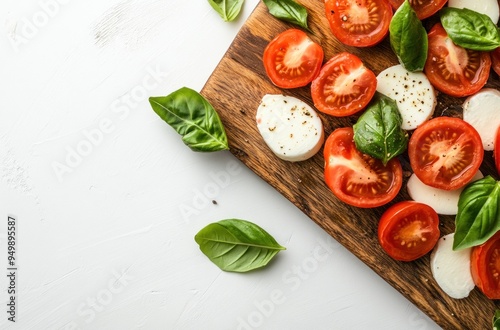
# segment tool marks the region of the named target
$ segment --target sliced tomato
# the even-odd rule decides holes
[[[311,92],[313,101],[316,108],[320,111],[327,114],[335,116],[349,116],[363,109],[369,102],[375,93],[377,84],[377,80],[375,75],[371,70],[364,66],[361,60],[356,56],[347,52],[343,52],[335,55],[322,67],[320,73],[313,81],[311,85]]]
[[[494,160],[497,171],[497,173],[500,177],[500,125],[497,129],[495,138],[494,147]]]
[[[318,74],[321,68],[324,57],[324,53],[322,47],[309,38],[305,32],[297,29],[290,29],[281,33],[272,40],[267,46],[264,51],[263,58],[264,67],[269,78],[276,86],[287,89],[301,87],[310,83]]]
[[[416,176],[424,183],[430,186],[446,190],[458,189],[468,183],[477,172],[483,159],[484,153],[481,139],[477,131],[469,124],[460,118],[446,117],[437,117],[424,123],[413,132],[408,145],[408,153],[411,166]]]
[[[379,160],[358,151],[353,140],[354,133],[351,127],[337,129],[332,132],[325,143],[324,149],[325,169],[325,181],[327,185],[332,191],[334,195],[342,201],[350,205],[363,208],[371,208],[380,206],[385,204],[392,200],[398,193],[402,185],[402,168],[398,159],[394,158],[389,161],[386,166]]]
[[[397,260],[404,261],[413,261],[423,256],[433,249],[438,240],[440,235],[439,226],[439,218],[434,209],[425,204],[412,201],[405,201],[392,205],[382,216],[378,228],[378,237],[380,245],[388,255]]]
[[[441,9],[448,0],[409,0],[410,5],[415,11],[419,19],[424,19],[431,16]],[[389,0],[390,3],[394,9],[394,10],[398,9],[401,4],[403,4],[404,0]]]
[[[489,299],[500,299],[500,276],[499,278],[500,270],[500,232],[498,232],[490,238],[486,243],[472,248],[471,257],[471,273],[475,284]]]
[[[492,63],[492,67],[496,74],[500,76],[500,47],[498,48],[497,48],[491,52],[490,53]]]
[[[486,83],[488,79],[491,65],[491,59],[489,53],[465,49],[453,43],[440,23],[436,23],[432,28],[428,34],[428,56],[424,67],[424,71],[432,85],[440,91],[451,96],[460,97],[471,95],[480,90]]]
[[[387,0],[325,0],[325,10],[331,31],[338,40],[346,45],[360,47],[366,47],[374,45],[380,42],[387,34],[392,16],[393,12],[391,7]]]

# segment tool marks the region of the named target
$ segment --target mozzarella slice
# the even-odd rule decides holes
[[[281,159],[293,162],[305,160],[315,155],[321,147],[324,141],[324,131],[322,122],[316,111],[310,106],[304,102],[294,97],[281,95],[275,95],[267,94],[263,98],[257,110],[256,119],[258,129],[268,147]]]
[[[451,297],[457,299],[461,299],[468,296],[475,286],[470,269],[470,259],[471,249],[469,248],[457,251],[452,251],[454,233],[443,236],[440,238],[433,251],[430,259],[431,267],[431,271],[437,283],[443,291]]]
[[[377,91],[395,100],[397,104],[403,120],[402,124],[402,128],[406,130],[412,130],[416,128],[431,117],[436,106],[436,95],[433,87],[424,73],[420,72],[409,72],[401,65],[396,65],[383,70],[377,77]]]
[[[496,24],[499,19],[499,5],[497,0],[449,0],[447,6],[457,8],[467,8],[486,15],[490,17],[492,21]]]
[[[463,119],[475,128],[480,135],[483,145],[484,150],[494,150],[494,143],[497,129],[500,125],[500,91],[490,88],[484,88],[475,94],[468,97],[463,104]]]
[[[414,200],[429,205],[439,214],[446,215],[456,215],[458,211],[458,201],[461,193],[464,188],[460,188],[455,190],[445,190],[429,186],[425,184],[414,174],[412,174],[409,179],[407,185],[407,189],[409,196]],[[480,179],[484,176],[479,170],[470,181],[472,182]]]

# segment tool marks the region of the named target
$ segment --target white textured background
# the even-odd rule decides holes
[[[54,0],[24,1],[5,0],[0,3],[0,20],[3,24],[0,43],[0,264],[7,273],[7,215],[14,215],[18,221],[17,323],[7,322],[7,278],[2,275],[0,329],[421,329],[435,329],[436,325],[275,191],[245,167],[228,152],[197,154],[185,147],[177,134],[153,113],[146,97],[167,94],[185,85],[200,91],[258,0],[246,0],[241,16],[233,23],[224,23],[205,0],[87,1]],[[262,226],[287,248],[266,269],[246,274],[223,273],[199,251],[193,238],[197,231],[209,223],[226,218],[248,219]]]

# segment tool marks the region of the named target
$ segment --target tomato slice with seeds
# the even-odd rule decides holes
[[[483,159],[484,153],[481,139],[477,131],[469,124],[460,118],[448,117],[436,117],[424,123],[413,132],[408,145],[408,151],[411,167],[418,178],[424,183],[430,186],[446,190],[451,190],[461,188],[471,180],[478,170]]]
[[[424,71],[432,85],[440,91],[451,96],[460,97],[471,95],[479,91],[486,83],[489,77],[491,63],[491,59],[489,53],[465,49],[453,43],[440,23],[436,23],[432,28],[428,34],[428,56],[424,67]]]
[[[385,0],[325,0],[325,10],[331,31],[338,40],[346,45],[360,47],[365,47],[372,46],[380,42],[387,34],[392,16],[393,12],[390,4]]]
[[[313,81],[311,85],[311,94],[315,107],[320,111],[327,114],[335,116],[348,116],[360,111],[368,104],[375,93],[377,84],[377,80],[375,75],[371,70],[364,66],[361,60],[356,56],[347,52],[343,52],[335,55],[322,67],[320,73]]]
[[[389,161],[386,166],[379,160],[362,153],[357,150],[353,139],[354,133],[351,127],[339,128],[332,132],[326,141],[324,148],[325,170],[325,182],[337,198],[350,205],[362,208],[371,208],[380,206],[385,204],[392,200],[398,193],[402,185],[402,168],[398,159],[394,158]]]
[[[448,0],[409,0],[411,7],[416,11],[417,17],[421,20],[431,16],[441,9],[445,4]],[[404,0],[389,0],[392,7],[396,10],[403,4]]]
[[[439,218],[434,209],[427,205],[422,203],[411,201],[405,201],[395,204],[385,211],[381,218],[378,228],[378,237],[380,245],[388,255],[397,260],[402,261],[413,261],[423,256],[432,250],[438,240],[440,235],[439,226]]]
[[[475,284],[489,299],[500,299],[500,232],[495,233],[488,241],[481,245],[472,248],[471,255],[471,273]]]
[[[311,82],[318,74],[321,68],[324,57],[324,53],[322,47],[309,38],[305,32],[297,29],[290,29],[281,33],[272,40],[267,46],[264,51],[263,58],[264,67],[267,74],[271,81],[277,86],[281,88],[296,88],[305,86]]]
[[[492,63],[492,68],[495,72],[496,74],[500,76],[500,47],[490,52],[490,55]]]

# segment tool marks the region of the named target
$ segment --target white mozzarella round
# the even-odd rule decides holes
[[[294,162],[305,160],[315,155],[320,149],[324,141],[324,131],[321,119],[313,108],[304,102],[294,97],[289,96],[268,94],[263,97],[257,110],[256,119],[258,129],[268,147],[281,159]]]
[[[497,0],[448,0],[448,7],[461,8],[467,8],[486,15],[490,17],[492,21],[496,24],[499,19],[499,5]]]
[[[494,150],[494,143],[497,129],[500,125],[500,91],[492,88],[484,88],[475,94],[468,97],[463,104],[463,119],[475,128],[480,135],[483,145],[484,150]]]
[[[475,286],[471,273],[470,266],[470,261],[471,249],[468,248],[456,251],[452,250],[454,233],[443,236],[439,239],[431,255],[430,261],[432,274],[437,283],[442,290],[451,297],[457,299],[461,299],[468,296]]]
[[[432,116],[437,103],[435,91],[425,74],[421,72],[411,72],[407,70],[401,65],[396,65],[383,70],[377,77],[377,91],[395,100],[402,117],[402,128],[406,130],[413,130],[426,121]]]
[[[425,184],[414,174],[412,174],[409,179],[407,185],[407,190],[410,197],[415,201],[430,205],[438,214],[447,215],[456,215],[458,211],[458,202],[460,195],[464,188],[464,187],[454,190],[445,190],[429,186]],[[479,170],[470,181],[472,182],[483,178],[483,175]]]

